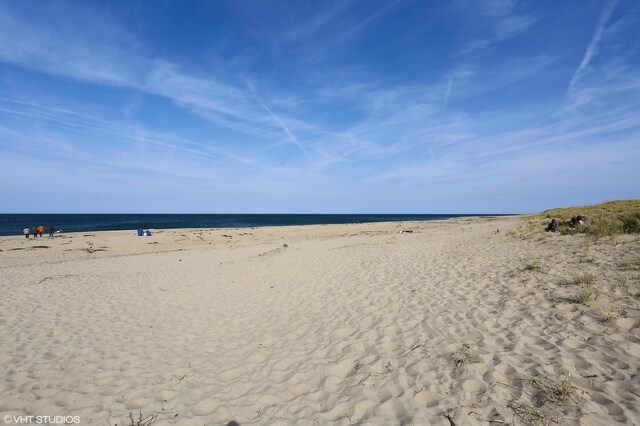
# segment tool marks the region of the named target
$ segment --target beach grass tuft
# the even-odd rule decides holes
[[[594,255],[590,252],[591,246],[589,240],[584,240],[582,243],[582,251],[575,252],[577,257],[578,263],[595,263],[596,259]]]
[[[603,322],[607,322],[621,317],[625,315],[625,312],[620,308],[616,306],[611,306],[611,307],[603,312],[602,320]]]
[[[457,371],[465,371],[469,364],[474,363],[479,361],[479,358],[474,349],[469,345],[469,344],[465,343],[460,346],[460,348],[453,354],[454,368]]]
[[[512,403],[510,406],[514,412],[524,424],[539,425],[546,425],[552,423],[559,423],[562,417],[556,417],[558,410],[564,411],[568,407],[579,407],[581,398],[585,395],[591,396],[590,392],[574,384],[569,374],[559,374],[554,377],[552,376],[538,375],[538,377],[525,377],[519,378],[531,387],[525,392],[530,395],[531,401],[522,400]],[[549,414],[553,414],[552,418]]]
[[[630,281],[628,277],[626,276],[621,276],[616,279],[616,286],[615,284],[616,289],[622,290],[623,291],[628,292],[630,287]]]
[[[640,258],[636,258],[636,259],[629,261],[625,261],[621,263],[620,262],[620,266],[623,270],[630,271],[640,271]]]
[[[548,420],[545,414],[534,406],[533,404],[527,401],[518,401],[513,404],[512,408],[514,412],[520,419],[523,423],[531,425],[544,425],[548,424]]]
[[[595,285],[598,280],[597,276],[591,273],[582,273],[575,276],[574,275],[573,283],[577,285],[584,286],[591,286]]]
[[[549,403],[555,405],[566,405],[577,402],[579,396],[589,393],[585,390],[573,384],[570,375],[559,375],[553,379],[545,378],[531,378],[530,383],[537,392],[535,396],[535,403],[539,406]]]
[[[535,272],[540,271],[544,268],[543,267],[542,263],[538,260],[529,260],[522,269],[522,271],[530,271]]]
[[[586,254],[583,254],[579,255],[578,260],[579,263],[594,263],[596,259],[595,258],[594,256]]]
[[[579,291],[576,296],[576,301],[581,304],[586,305],[590,304],[588,302],[594,301],[598,298],[600,294],[600,290],[594,287],[588,287]]]

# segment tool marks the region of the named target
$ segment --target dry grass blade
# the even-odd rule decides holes
[[[607,322],[618,318],[625,315],[625,313],[621,308],[614,306],[613,306],[603,312],[602,320],[603,322]]]
[[[536,396],[537,402],[539,406],[549,403],[557,405],[565,405],[577,402],[579,394],[589,394],[588,392],[572,383],[570,376],[566,375],[561,375],[554,380],[533,378],[529,380],[532,385],[538,392]]]
[[[534,407],[531,403],[527,402],[517,402],[512,405],[512,408],[515,413],[520,419],[524,423],[532,425],[545,425],[549,423],[549,422],[544,413]]]
[[[461,346],[453,355],[454,362],[456,370],[462,370],[466,369],[469,364],[476,362],[479,360],[478,356],[475,352],[470,345],[465,343],[461,345]]]
[[[639,258],[629,261],[624,261],[619,264],[620,267],[625,270],[630,271],[639,271],[640,269],[640,258]]]
[[[629,279],[627,276],[623,276],[618,278],[616,284],[616,288],[617,288],[623,291],[628,291],[630,287],[630,284]]]
[[[134,416],[132,412],[130,412],[129,415],[130,423],[131,421],[130,426],[148,426],[152,424],[156,420],[158,416],[156,414],[152,414],[145,417],[142,417],[142,413],[140,411],[138,418],[134,418]]]

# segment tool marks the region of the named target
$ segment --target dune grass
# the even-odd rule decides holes
[[[577,285],[586,286],[591,286],[596,284],[598,280],[597,276],[591,273],[581,273],[575,276],[574,275],[573,283]]]
[[[588,305],[590,301],[595,301],[599,296],[602,292],[594,287],[588,287],[581,290],[577,293],[576,300],[579,304]]]
[[[532,218],[550,220],[555,217],[560,223],[560,228],[563,233],[583,233],[597,238],[608,237],[623,234],[640,234],[640,200],[623,200],[621,201],[612,201],[590,206],[580,206],[548,210],[534,215],[528,215]],[[587,216],[587,223],[573,230],[569,229],[568,225],[571,218],[580,215]]]

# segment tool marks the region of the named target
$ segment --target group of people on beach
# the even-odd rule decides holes
[[[24,228],[23,233],[25,236],[25,238],[29,239],[30,234],[33,235],[33,238],[40,237],[41,239],[45,231],[45,227],[42,225],[38,225],[40,226],[34,226],[32,230],[31,231],[28,227]],[[53,225],[50,225],[48,229],[49,233],[49,237],[52,238],[56,232],[57,231]]]
[[[587,223],[587,218],[581,215],[577,215],[579,216],[572,217],[568,224],[569,229],[575,229]],[[554,217],[544,230],[550,232],[560,232],[560,224]]]

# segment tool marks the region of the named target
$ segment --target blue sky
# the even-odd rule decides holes
[[[53,2],[0,0],[0,212],[353,213],[516,213],[640,197],[640,2],[629,1],[376,1],[103,1]]]

